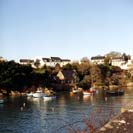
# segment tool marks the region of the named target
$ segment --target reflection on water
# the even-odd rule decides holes
[[[97,127],[104,123],[105,122],[111,117],[114,115],[118,114],[122,106],[123,106],[127,103],[133,99],[132,89],[128,89],[130,90],[127,90],[124,96],[118,97],[106,97],[101,93],[95,95],[89,96],[84,96],[80,94],[62,93],[58,94],[56,99],[48,101],[45,101],[42,99],[27,97],[10,97],[8,98],[6,103],[2,104],[0,104],[0,132],[11,133],[17,133],[17,132],[21,133],[25,132],[27,133],[31,132],[36,133],[52,133],[56,131],[56,132],[61,133],[69,132],[70,130],[69,129],[75,128],[80,129],[84,128],[85,124],[83,121],[86,119],[91,121],[91,123]]]

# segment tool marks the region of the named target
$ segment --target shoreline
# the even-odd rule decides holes
[[[124,105],[123,109],[122,107],[121,110],[120,114],[116,115],[118,116],[115,116],[104,125],[104,126],[99,129],[96,133],[126,133],[124,132],[128,133],[132,133],[133,129],[133,125],[132,127],[133,123],[133,102],[128,103],[125,107]]]

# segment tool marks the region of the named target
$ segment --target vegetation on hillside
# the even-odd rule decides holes
[[[99,86],[120,85],[126,85],[126,82],[133,81],[133,76],[132,72],[133,68],[128,71],[121,70],[120,68],[115,66],[111,66],[109,62],[109,56],[106,57],[104,63],[104,64],[97,65],[99,64],[92,64],[86,57],[82,59],[80,64],[76,62],[69,64],[66,65],[61,68],[59,64],[57,64],[54,68],[45,65],[44,67],[40,68],[33,69],[30,65],[21,65],[12,61],[1,61],[0,64],[0,89],[4,89],[8,91],[9,92],[12,90],[16,90],[21,91],[25,90],[33,86],[51,86],[52,83],[59,83],[56,78],[57,73],[61,70],[72,70],[76,71],[78,78],[78,79],[75,84],[86,89],[93,85]],[[125,58],[126,59],[127,55]]]

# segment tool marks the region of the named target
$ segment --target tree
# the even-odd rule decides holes
[[[107,56],[108,57],[105,57],[104,61],[104,65],[107,66],[111,65],[111,57]]]
[[[63,68],[65,70],[72,70],[73,69],[71,64],[67,63],[69,64],[64,65]]]
[[[79,66],[80,66],[78,62],[74,62],[71,64],[73,69],[77,71],[78,71]]]
[[[55,72],[53,73],[58,73],[61,69],[60,65],[57,63],[55,66],[53,71]]]
[[[88,58],[89,57],[83,57],[81,60],[81,62],[88,62],[89,63],[90,62]]]
[[[8,62],[1,62],[0,65],[0,87],[2,88],[6,88],[7,91],[14,90],[18,90],[22,91],[20,90],[25,86],[30,86],[31,84],[32,81],[33,83],[32,78],[33,70],[30,65],[21,65],[17,63],[13,62],[15,61],[10,61]]]
[[[94,82],[96,84],[101,84],[102,82],[101,75],[101,71],[98,66],[98,65],[93,64],[90,69],[91,82],[93,86]]]
[[[113,57],[111,58],[117,57],[121,57],[122,56],[120,52],[112,51],[106,54],[107,57]]]
[[[90,75],[85,75],[83,79],[83,80],[80,81],[79,86],[80,86],[85,89],[87,89],[91,87],[91,79]]]
[[[37,58],[34,64],[36,68],[39,68],[40,64],[40,60],[38,59]]]
[[[123,56],[124,61],[127,62],[129,58],[129,56],[124,53],[123,52],[122,58]]]

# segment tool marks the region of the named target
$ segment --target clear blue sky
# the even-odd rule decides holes
[[[92,56],[105,54],[111,51],[116,51],[133,55],[133,0],[0,0],[0,55],[9,60],[13,59],[17,60],[21,58],[29,58],[39,56],[47,57],[54,56],[60,56],[61,58],[80,59],[86,56],[90,58]]]

